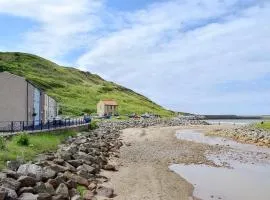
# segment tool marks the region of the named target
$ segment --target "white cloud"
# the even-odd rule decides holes
[[[179,110],[189,103],[190,107],[185,109],[194,112],[207,112],[208,107],[202,107],[214,102],[219,103],[221,107],[216,112],[228,113],[234,111],[223,105],[230,105],[231,100],[237,104],[250,99],[253,93],[237,93],[229,92],[222,96],[211,86],[234,80],[245,81],[256,79],[270,72],[270,61],[269,57],[270,47],[269,37],[270,33],[270,28],[267,21],[270,17],[270,3],[246,7],[236,6],[237,1],[213,1],[209,0],[199,4],[194,1],[173,1],[168,3],[156,4],[147,9],[132,13],[128,13],[125,17],[128,21],[129,25],[100,39],[97,44],[78,60],[78,64],[91,71],[105,74],[111,79],[144,93],[165,106]],[[192,23],[202,25],[190,30],[186,30]],[[234,112],[249,112],[240,109]],[[262,93],[255,93],[260,96],[266,96]],[[197,104],[201,105],[200,109]]]
[[[254,0],[191,0],[187,1],[181,0],[164,1],[163,3],[155,3],[146,8],[137,11],[121,12],[106,7],[106,1],[90,0],[55,0],[0,0],[0,12],[32,19],[39,23],[36,29],[27,33],[22,45],[23,49],[57,60],[63,60],[65,55],[72,54],[72,51],[83,49],[83,54],[78,58],[77,63],[82,69],[91,71],[143,93],[159,103],[171,109],[194,112],[249,113],[244,109],[253,106],[251,112],[270,112],[270,108],[266,109],[259,104],[270,105],[262,99],[270,99],[266,91],[237,91],[228,91],[221,94],[217,85],[236,80],[246,82],[256,80],[270,72],[270,61],[269,57],[270,47],[269,35],[270,3],[265,0],[258,1]]]
[[[86,41],[90,42],[95,37],[87,34],[92,31],[94,31],[99,28],[102,24],[97,13],[101,12],[103,4],[101,0],[80,0],[76,1],[72,0],[15,0],[11,1],[7,0],[0,0],[0,13],[5,13],[11,15],[28,18],[38,24],[35,29],[25,33],[23,42],[20,46],[19,49],[38,54],[51,58],[57,59],[59,57],[77,48],[83,47]]]

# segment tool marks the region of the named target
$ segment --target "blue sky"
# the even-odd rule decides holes
[[[0,0],[0,51],[21,51],[36,54],[66,66],[75,66],[79,69],[96,73],[107,79],[121,84],[145,95],[167,108],[180,111],[210,114],[270,114],[270,28],[269,24],[270,14],[270,0],[153,0],[76,0]]]

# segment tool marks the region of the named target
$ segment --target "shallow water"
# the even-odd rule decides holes
[[[264,147],[259,147],[255,145],[251,144],[244,144],[236,142],[236,141],[220,137],[209,136],[205,136],[202,132],[200,132],[197,130],[187,130],[183,131],[178,131],[176,135],[177,138],[182,140],[191,141],[199,143],[207,144],[212,145],[217,145],[228,146],[232,148],[243,150],[245,151],[262,152],[270,153],[270,148]]]
[[[270,149],[248,144],[243,144],[230,140],[218,137],[209,137],[196,130],[186,130],[184,131],[179,131],[176,135],[178,139],[185,140],[212,145],[230,146],[230,150],[226,148],[218,154],[218,155],[210,152],[206,155],[208,159],[213,161],[218,165],[223,165],[225,162],[229,168],[221,167],[212,167],[204,165],[183,165],[175,164],[170,166],[169,168],[194,185],[194,196],[205,200],[212,199],[237,200],[270,200]]]
[[[170,166],[169,168],[194,185],[195,189],[193,195],[204,200],[212,199],[235,200],[270,200],[270,170],[269,166],[248,166],[242,165],[241,168],[230,169],[226,168],[219,168],[211,167],[204,165],[179,165],[175,164]]]
[[[256,123],[258,123],[264,120],[260,119],[217,119],[215,120],[204,120],[207,122],[211,124],[216,124],[214,125],[221,124],[219,125],[224,124],[239,125],[246,125]]]

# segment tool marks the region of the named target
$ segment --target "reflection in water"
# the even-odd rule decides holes
[[[179,139],[202,143],[213,145],[220,145],[229,146],[232,148],[223,150],[219,155],[208,153],[210,154],[206,155],[208,159],[213,161],[217,164],[220,165],[225,162],[231,169],[221,167],[217,168],[204,165],[181,165],[175,164],[170,166],[169,168],[180,175],[188,181],[193,184],[195,188],[193,195],[205,200],[211,199],[238,200],[252,200],[256,199],[261,200],[270,200],[270,149],[248,144],[241,144],[234,141],[218,137],[209,137],[197,131],[185,130],[187,131],[181,131],[177,133],[177,138]]]

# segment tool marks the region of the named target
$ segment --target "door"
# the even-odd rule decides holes
[[[34,110],[33,114],[34,118],[33,116],[34,121],[34,125],[39,125],[40,123],[40,118],[41,120],[40,116],[41,112],[40,114],[40,105],[41,95],[40,90],[39,90],[35,88],[34,93]]]

